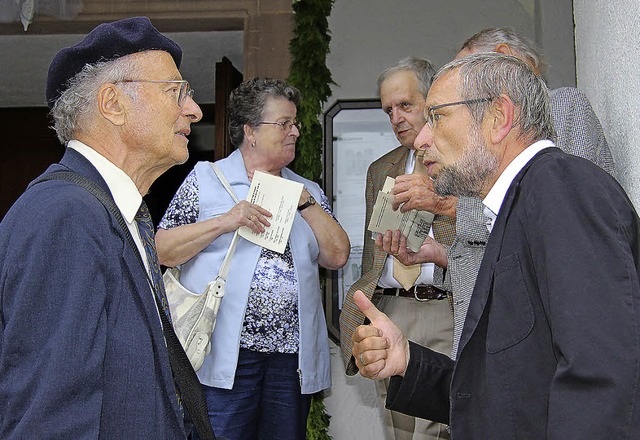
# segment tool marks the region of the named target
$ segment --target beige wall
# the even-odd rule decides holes
[[[618,0],[614,2],[598,0],[574,0],[576,50],[578,86],[585,91],[601,121],[606,136],[616,162],[618,179],[635,205],[636,209],[640,209],[640,129],[640,76],[637,71],[640,64],[640,35],[638,31],[638,17],[640,17],[640,3],[636,0]]]
[[[375,84],[378,73],[402,58],[410,55],[427,58],[439,67],[453,58],[464,41],[474,33],[487,27],[512,27],[538,42],[549,61],[550,68],[546,77],[550,87],[575,85],[575,75],[572,10],[570,1],[564,0],[493,0],[489,1],[465,0],[433,1],[395,0],[336,0],[329,21],[332,38],[327,64],[336,83],[328,106],[336,99],[375,97]]]

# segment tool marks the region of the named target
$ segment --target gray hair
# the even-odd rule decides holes
[[[477,52],[491,52],[495,51],[495,47],[500,44],[506,44],[520,55],[530,61],[534,68],[542,72],[547,68],[547,64],[538,46],[532,41],[523,35],[510,28],[488,28],[479,32],[472,36],[462,45],[461,50],[468,49]]]
[[[258,77],[244,82],[231,92],[228,105],[229,129],[229,133],[231,142],[234,147],[239,147],[244,140],[244,125],[255,127],[262,121],[263,112],[266,104],[269,98],[283,98],[291,102],[298,108],[302,99],[299,90],[289,84],[283,80],[270,78]]]
[[[384,81],[394,74],[400,71],[409,71],[413,72],[418,80],[418,90],[425,99],[427,95],[434,75],[436,70],[432,63],[425,59],[413,57],[408,57],[403,59],[393,66],[389,67],[380,74],[377,81],[378,96]]]
[[[50,113],[54,123],[53,127],[61,143],[65,144],[79,132],[85,129],[85,125],[91,123],[90,118],[95,110],[98,90],[104,84],[117,82],[127,78],[135,73],[137,65],[131,57],[125,56],[114,60],[85,65],[83,69],[69,81],[69,86],[56,101]]]
[[[555,131],[552,122],[548,89],[544,81],[539,75],[535,74],[528,64],[515,57],[496,53],[480,53],[451,61],[440,69],[434,77],[434,82],[445,74],[459,68],[459,87],[461,99],[466,100],[482,99],[486,97],[497,98],[504,94],[510,98],[517,110],[512,126],[519,128],[522,136],[529,136],[531,142],[543,139],[555,139]],[[491,106],[491,100],[467,105],[476,123],[480,124],[484,117],[486,110]]]

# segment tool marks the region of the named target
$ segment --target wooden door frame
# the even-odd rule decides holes
[[[226,111],[231,91],[240,84],[243,78],[242,73],[235,68],[227,57],[223,57],[221,61],[216,63],[215,72],[215,130],[214,161],[228,156],[233,150],[228,130],[228,116]]]
[[[144,2],[123,2],[119,0],[84,0],[83,10],[74,19],[64,20],[38,15],[25,33],[20,22],[0,23],[0,35],[86,34],[100,23],[141,15],[149,17],[155,26],[162,32],[197,32],[243,30],[244,36],[243,74],[247,79],[259,76],[266,76],[283,79],[288,77],[290,61],[288,46],[293,33],[293,12],[291,0],[218,0],[214,1],[194,0],[185,0],[178,2],[162,0],[148,0]]]

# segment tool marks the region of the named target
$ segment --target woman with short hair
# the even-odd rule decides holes
[[[257,78],[244,82],[231,93],[229,107],[229,132],[235,150],[230,156],[216,162],[240,200],[236,205],[213,171],[209,162],[199,162],[177,191],[159,226],[157,245],[161,263],[170,267],[181,265],[181,282],[192,291],[202,292],[207,284],[215,278],[235,231],[243,225],[260,234],[269,223],[271,213],[245,200],[255,171],[260,171],[301,183],[304,187],[287,246],[283,254],[266,249],[243,239],[239,240],[231,262],[224,298],[221,304],[211,342],[212,348],[198,374],[206,393],[211,422],[216,433],[231,439],[304,439],[311,394],[330,387],[330,363],[327,333],[319,283],[318,266],[336,270],[347,263],[350,247],[347,235],[333,216],[326,197],[318,185],[286,168],[294,159],[300,124],[295,120],[301,93],[280,79]]]

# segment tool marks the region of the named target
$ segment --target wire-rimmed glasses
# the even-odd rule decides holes
[[[302,123],[299,121],[284,120],[286,121],[278,122],[274,122],[262,121],[257,123],[257,125],[277,125],[281,127],[288,135],[294,126],[300,131],[302,127]]]
[[[182,108],[186,100],[187,96],[193,99],[194,93],[194,89],[192,89],[188,81],[184,80],[154,80],[134,79],[136,80],[129,79],[125,79],[118,82],[133,83],[139,82],[148,83],[167,83],[176,84],[179,88],[177,95],[177,100],[178,106]]]
[[[447,103],[429,107],[427,109],[427,123],[431,129],[431,130],[435,129],[437,122],[442,115],[436,114],[435,110],[450,106],[464,105],[475,104],[490,101],[494,98],[490,97],[486,97],[484,98],[480,98]]]

